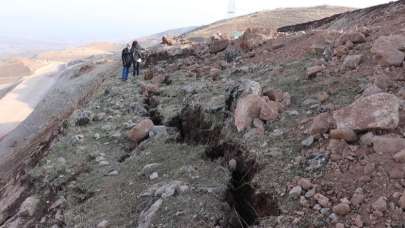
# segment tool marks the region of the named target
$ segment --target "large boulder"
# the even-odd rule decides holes
[[[399,108],[400,104],[399,99],[395,96],[391,94],[385,93],[381,93],[365,97],[363,97],[357,100],[351,105],[341,109],[334,112],[333,116],[336,122],[338,128],[347,128],[355,130],[386,129],[394,129],[398,126],[399,120]]]
[[[238,101],[235,111],[235,124],[239,132],[243,131],[245,129],[250,127],[254,119],[259,118],[259,119],[268,121],[270,120],[274,120],[278,117],[280,109],[280,105],[278,102],[270,101],[268,97],[264,97],[256,95],[249,95],[242,98]]]
[[[163,36],[162,39],[161,45],[162,44],[170,46],[174,45],[176,42],[174,39],[169,37]]]
[[[362,43],[366,41],[366,38],[364,34],[360,32],[348,32],[344,33],[338,38],[337,43],[339,45],[344,45],[350,42],[354,44],[358,43]]]
[[[216,35],[211,37],[211,38],[210,42],[208,46],[209,46],[209,51],[211,54],[215,54],[223,51],[227,48],[230,42],[229,39],[228,39],[224,37],[219,34]]]
[[[140,142],[149,136],[149,134],[150,130],[154,127],[154,123],[149,119],[145,119],[141,121],[138,124],[128,132],[128,138],[132,141],[138,143]]]
[[[240,47],[245,50],[251,50],[261,45],[266,42],[266,37],[265,35],[260,33],[256,30],[254,29],[248,28],[239,39],[240,39]]]
[[[320,114],[314,118],[311,126],[309,130],[311,135],[315,135],[324,134],[328,132],[329,132],[330,129],[334,127],[334,121],[332,115],[329,113],[322,113]]]
[[[232,112],[235,110],[238,100],[241,98],[251,94],[260,96],[261,94],[262,96],[262,89],[261,85],[257,82],[252,80],[246,79],[238,81],[236,81],[232,82],[226,89],[226,108],[227,110]]]
[[[405,149],[405,139],[398,136],[375,136],[371,138],[371,142],[376,153],[387,153],[391,154],[399,152],[404,149]]]
[[[377,39],[374,43],[372,47],[371,52],[375,54],[379,63],[380,64],[386,66],[400,66],[403,62],[405,58],[405,35],[392,35],[390,36],[382,36]]]

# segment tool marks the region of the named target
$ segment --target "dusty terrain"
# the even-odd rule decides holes
[[[0,145],[0,158],[7,158],[9,162],[0,164],[0,177],[3,183],[0,193],[0,227],[287,227],[402,227],[405,223],[405,140],[404,136],[405,26],[405,1],[398,2],[345,14],[330,21],[310,26],[311,30],[280,33],[273,39],[268,40],[257,31],[249,30],[238,40],[230,42],[218,36],[208,44],[179,44],[150,51],[148,65],[141,76],[125,82],[119,80],[120,63],[116,60],[98,64],[96,68],[78,67],[75,79],[95,79],[99,86],[74,90],[73,82],[53,92],[67,91],[66,98],[73,99],[78,109],[61,110],[49,123],[41,113],[49,111],[49,104],[63,103],[63,98],[44,102],[17,131],[29,130],[26,143],[16,144],[10,138]],[[86,95],[86,102],[79,102],[77,92],[85,93],[86,89],[93,88],[94,96]],[[32,132],[46,129],[43,137],[29,138]],[[32,128],[29,124],[42,123]]]

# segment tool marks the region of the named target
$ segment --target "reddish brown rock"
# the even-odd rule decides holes
[[[298,181],[298,185],[299,185],[305,190],[309,190],[313,188],[313,184],[312,184],[310,179],[304,178],[300,178]]]
[[[141,93],[145,96],[150,96],[154,94],[158,94],[159,92],[159,85],[155,84],[148,84],[140,82],[139,84],[141,89]]]
[[[337,129],[334,129],[330,131],[330,137],[334,139],[344,140],[348,142],[354,142],[358,140],[357,134],[351,129],[347,128],[341,128]]]
[[[327,133],[334,125],[334,121],[332,115],[329,113],[322,113],[320,114],[314,118],[311,126],[309,130],[311,135],[315,135]]]
[[[351,212],[351,208],[350,208],[349,204],[345,203],[341,203],[336,205],[333,207],[333,212],[338,215],[340,216],[344,216],[350,213]]]
[[[348,54],[349,51],[347,47],[342,45],[343,46],[340,46],[336,48],[335,47],[334,54],[334,55],[340,58]]]
[[[351,105],[341,109],[334,112],[333,116],[336,121],[338,128],[349,128],[355,130],[384,129],[393,129],[397,127],[399,122],[399,99],[395,96],[391,94],[385,93],[379,93],[381,94],[372,95],[367,97],[363,97],[357,100]]]
[[[374,151],[381,154],[384,153],[393,154],[405,149],[405,139],[398,136],[376,136],[372,137],[371,142],[372,142]]]
[[[250,28],[248,28],[239,39],[240,41],[240,47],[245,50],[251,50],[263,44],[266,40],[266,36],[262,34],[258,31]]]
[[[148,137],[149,133],[149,132],[153,127],[154,126],[153,122],[149,119],[145,119],[140,122],[133,128],[129,131],[128,136],[129,139],[137,143],[141,142],[143,140]]]
[[[345,228],[345,225],[341,223],[337,223],[335,227],[336,228]]]
[[[379,198],[372,204],[372,208],[377,211],[383,212],[387,210],[387,199],[385,197],[381,197]]]
[[[394,155],[393,158],[396,162],[401,163],[405,163],[405,149],[403,150],[402,150]]]
[[[320,205],[325,208],[330,208],[331,205],[329,199],[325,196],[319,193],[318,193],[314,195],[314,198],[319,204]]]
[[[347,32],[343,34],[338,38],[338,39],[337,43],[340,45],[344,45],[349,41],[355,44],[358,43],[362,43],[366,41],[366,38],[364,34],[360,32]]]
[[[211,40],[209,44],[209,51],[211,54],[215,54],[223,51],[227,48],[230,42],[228,41],[230,40],[224,37],[219,34],[218,35],[211,37]]]
[[[163,36],[162,39],[161,45],[162,44],[170,46],[174,45],[176,42],[174,39],[169,37]]]
[[[375,54],[379,63],[385,66],[398,66],[402,65],[405,58],[405,54],[403,51],[405,48],[405,36],[401,35],[392,35],[390,36],[380,36],[374,43],[371,52]]]
[[[259,119],[268,121],[270,120],[274,120],[278,117],[279,113],[280,105],[276,102],[270,101],[267,97],[263,97],[256,95],[248,95],[240,99],[239,98],[235,111],[235,125],[239,132],[245,130],[243,129],[249,128],[252,122],[255,118],[259,118]]]

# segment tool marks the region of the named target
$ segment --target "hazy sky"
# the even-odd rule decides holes
[[[98,0],[0,0],[0,36],[17,37],[41,40],[84,42],[99,40],[120,41],[150,34],[173,28],[206,24],[227,17],[228,0]],[[236,0],[236,10],[239,15],[261,10],[285,7],[311,6],[324,4],[357,7],[365,7],[390,1],[384,0],[285,0],[281,1],[269,0]]]

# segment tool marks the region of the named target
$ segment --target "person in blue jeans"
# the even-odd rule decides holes
[[[123,66],[122,75],[122,79],[123,81],[127,81],[128,79],[129,70],[133,62],[133,56],[130,49],[130,45],[129,44],[123,49],[122,54],[122,62]]]

